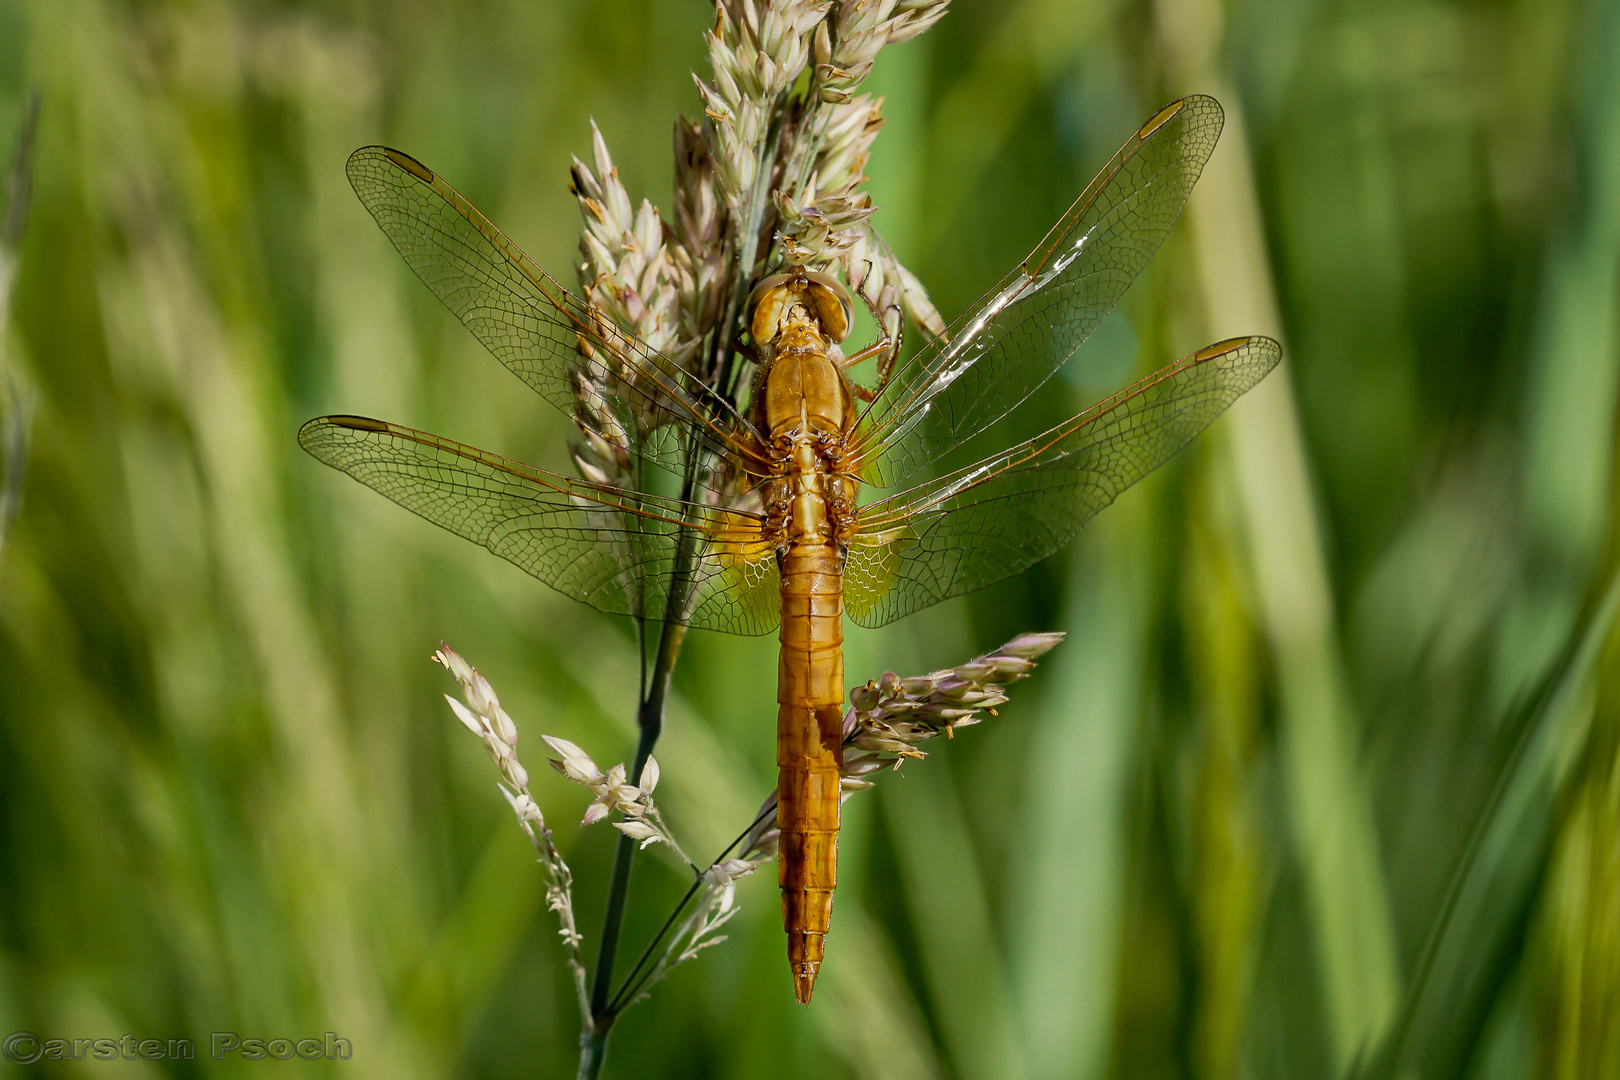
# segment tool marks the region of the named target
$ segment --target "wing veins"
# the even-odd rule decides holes
[[[490,328],[472,325],[485,320],[525,338],[532,336],[521,320],[532,318],[578,336],[619,360],[630,377],[621,377],[602,358],[580,355],[578,361],[598,376],[621,385],[629,395],[668,413],[711,452],[760,463],[758,448],[720,424],[716,417],[729,417],[737,431],[750,432],[752,427],[718,394],[696,382],[697,398],[670,371],[681,372],[678,364],[609,324],[605,315],[568,291],[444,179],[400,151],[374,145],[357,150],[350,158],[349,178],[366,206],[411,267],[498,359],[550,402],[565,411],[566,380],[553,371],[506,357],[512,344],[490,339]],[[501,261],[493,262],[463,237],[435,221],[428,210],[413,209],[401,190],[363,172],[368,165],[383,166],[427,190],[486,242]],[[428,273],[437,268],[420,252],[413,252],[413,239],[421,239],[448,257],[449,281]],[[402,218],[415,228],[415,236],[395,236],[400,223],[389,218]],[[520,290],[513,279],[495,276],[497,267],[514,273],[529,288]],[[636,386],[637,379],[646,380],[652,391]],[[510,307],[500,300],[519,301]],[[483,288],[468,288],[467,280]]]
[[[731,543],[734,536],[732,532],[677,513],[682,510],[695,514],[711,515],[717,512],[715,508],[704,504],[625,490],[547,471],[430,433],[364,417],[333,415],[319,418],[306,424],[304,430],[312,430],[317,425],[326,424],[350,430],[384,434],[436,450],[443,451],[501,472],[523,483],[531,484],[572,499],[583,499],[606,511],[617,512],[693,531]],[[654,513],[635,505],[626,498],[669,508],[666,513]],[[754,511],[728,508],[723,512],[755,520],[762,520]]]
[[[1121,147],[1031,253],[942,336],[902,366],[894,395],[882,395],[865,407],[854,457],[867,468],[868,482],[890,487],[1014,408],[1045,381],[1111,309],[1169,230],[1218,136],[1222,113],[1213,99],[1194,96],[1167,105]],[[943,444],[929,448],[897,445],[931,430]],[[1079,291],[1062,309],[1036,302],[1049,288],[1056,304]],[[972,408],[986,389],[993,389],[988,408]],[[1089,216],[1097,219],[1079,232]]]

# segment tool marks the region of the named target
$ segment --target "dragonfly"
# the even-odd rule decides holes
[[[1171,230],[1216,142],[1224,117],[1215,99],[1194,95],[1167,105],[1131,136],[1031,253],[942,334],[905,356],[886,330],[872,348],[843,353],[855,309],[848,289],[833,275],[791,266],[757,283],[737,345],[758,365],[750,395],[740,406],[607,320],[540,268],[435,172],[398,150],[369,146],[353,153],[346,170],[360,199],[412,269],[502,364],[588,431],[623,447],[636,477],[673,474],[679,491],[554,473],[395,423],[345,414],[312,419],[298,434],[306,451],[436,525],[476,542],[557,590],[604,612],[736,634],[778,633],[778,873],[795,995],[807,1004],[823,960],[836,877],[844,687],[842,619],[873,628],[1009,577],[1056,552],[1120,493],[1171,457],[1280,362],[1278,342],[1258,335],[1224,340],[1184,357],[1034,437],[957,466],[978,437],[1043,386],[1113,308]],[[611,389],[613,407],[592,420],[578,408],[583,378]],[[851,379],[853,362],[877,356],[879,375],[872,389]]]

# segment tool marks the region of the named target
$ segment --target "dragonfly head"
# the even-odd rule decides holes
[[[848,290],[832,275],[800,269],[774,275],[761,280],[750,295],[747,307],[750,331],[756,343],[765,344],[775,340],[782,322],[796,304],[801,306],[819,322],[823,334],[832,342],[842,342],[848,335],[853,323],[853,306]]]

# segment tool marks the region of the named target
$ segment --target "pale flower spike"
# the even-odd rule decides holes
[[[583,938],[578,932],[572,905],[572,873],[556,847],[539,807],[528,790],[529,774],[516,759],[517,725],[502,708],[492,685],[447,644],[442,643],[432,658],[448,669],[462,686],[465,704],[445,695],[458,721],[482,741],[501,774],[500,789],[547,873],[546,895],[548,908],[557,913],[581,1014],[589,1016],[588,983],[582,950]],[[588,757],[570,742],[564,744],[594,769]],[[554,749],[563,750],[548,738]]]
[[[581,825],[587,826],[604,820],[617,810],[625,820],[614,823],[614,827],[642,842],[642,847],[659,842],[665,843],[696,872],[700,872],[678,844],[664,822],[651,795],[661,775],[657,761],[650,757],[643,767],[640,786],[627,782],[627,768],[622,762],[603,773],[585,751],[569,740],[542,734],[542,739],[561,756],[549,762],[557,772],[590,791],[594,797],[582,817]]]
[[[872,786],[867,776],[884,768],[897,768],[906,759],[926,756],[916,745],[942,734],[949,738],[958,730],[981,722],[983,711],[995,716],[996,707],[1007,702],[1004,685],[1025,678],[1035,668],[1035,660],[1055,647],[1065,638],[1063,633],[1027,633],[1014,638],[999,649],[953,668],[904,679],[891,673],[850,691],[851,706],[844,718],[844,758],[840,782],[846,793]]]
[[[712,75],[706,80],[694,74],[703,113],[674,125],[674,199],[668,225],[650,201],[635,202],[623,185],[602,132],[592,122],[590,163],[574,160],[570,182],[583,218],[577,278],[600,341],[625,331],[706,385],[728,396],[745,383],[730,362],[730,342],[710,338],[743,285],[777,262],[842,273],[851,290],[871,300],[894,335],[902,315],[932,338],[943,334],[945,324],[917,279],[901,265],[873,227],[874,204],[861,188],[874,140],[883,125],[880,99],[854,93],[884,46],[912,38],[943,16],[948,0],[715,0],[715,23],[706,38]],[[570,373],[580,438],[572,448],[577,470],[587,481],[609,487],[634,488],[632,447],[660,418],[641,404],[629,405],[616,381],[625,376],[584,332],[576,340],[582,362]],[[741,506],[750,496],[741,476],[715,487],[714,500]],[[731,372],[732,384],[719,386],[722,372]]]

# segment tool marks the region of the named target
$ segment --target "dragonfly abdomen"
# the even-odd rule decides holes
[[[779,881],[796,999],[808,1004],[824,952],[835,888],[842,730],[842,544],[854,526],[853,479],[838,471],[842,448],[857,421],[852,384],[828,351],[847,334],[852,310],[848,295],[833,278],[799,269],[765,280],[750,298],[750,327],[762,360],[754,407],[756,426],[770,435],[770,479],[766,486],[766,537],[777,547],[780,576],[778,767]]]
[[[843,676],[842,649],[842,585],[839,552],[832,544],[794,544],[781,557],[781,612],[777,756],[778,768],[779,880],[790,963],[798,1001],[807,1004],[822,960],[836,880],[836,852],[839,823],[839,772],[841,761]]]

